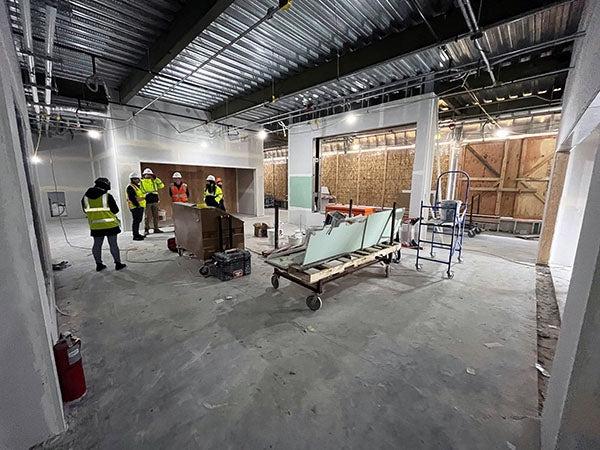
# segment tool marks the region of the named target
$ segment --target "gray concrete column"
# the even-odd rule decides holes
[[[552,373],[542,420],[542,446],[543,450],[583,448],[582,449],[600,448],[600,237],[599,233],[600,217],[600,151],[596,151],[589,189],[574,264],[574,268],[566,303],[558,346],[552,369]],[[600,147],[600,138],[596,137],[596,148]]]

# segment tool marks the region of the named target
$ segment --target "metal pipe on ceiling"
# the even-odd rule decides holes
[[[53,51],[54,45],[56,22],[57,8],[48,4],[47,3],[45,16],[46,24],[46,30],[45,53],[46,58],[45,65],[45,105],[51,105],[52,85]],[[49,118],[50,108],[46,106],[47,118]],[[45,126],[47,133],[49,125],[49,121],[47,119]]]
[[[470,0],[458,0],[459,7],[471,32],[471,37],[475,46],[479,53],[487,69],[493,84],[496,85],[496,79],[489,61],[480,41],[481,37],[483,34],[480,29],[471,5]]]
[[[36,86],[36,81],[35,62],[33,54],[34,49],[33,44],[33,38],[30,0],[21,0],[20,4],[21,12],[21,17],[23,29],[25,44],[27,54],[26,58],[27,62],[29,79],[32,85],[32,97],[35,104],[36,121],[39,128],[40,112],[39,99],[38,90]]]

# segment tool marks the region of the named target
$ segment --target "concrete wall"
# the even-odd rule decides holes
[[[112,107],[111,116],[117,119],[107,121],[107,130],[104,134],[104,148],[98,154],[103,158],[96,161],[98,170],[109,173],[114,186],[119,186],[119,193],[127,187],[129,173],[140,169],[140,161],[162,163],[253,169],[256,182],[253,182],[254,196],[242,196],[242,201],[251,201],[251,205],[239,205],[242,211],[252,211],[257,215],[263,215],[263,161],[262,142],[252,133],[241,131],[235,135],[223,135],[221,126],[208,131],[198,127],[203,122],[152,112],[144,111],[128,122],[126,119],[131,117],[132,110],[120,107]],[[124,224],[129,230],[131,218],[129,214],[123,214]],[[123,194],[120,205],[122,210],[126,210],[126,200]],[[110,163],[116,161],[114,173]],[[105,169],[100,167],[103,160]]]
[[[438,117],[437,112],[437,97],[431,93],[420,96],[388,103],[371,108],[356,110],[351,113],[357,118],[352,122],[347,120],[349,113],[340,114],[292,126],[289,130],[288,164],[289,204],[289,221],[299,225],[309,225],[321,220],[320,216],[316,217],[311,211],[314,187],[313,161],[316,145],[316,139],[320,138],[417,123],[415,158],[411,190],[417,194],[411,195],[410,210],[411,217],[417,217],[419,213],[420,201],[429,199],[429,194]]]
[[[66,218],[84,218],[85,216],[81,208],[80,201],[87,188],[92,186],[95,179],[92,161],[91,140],[86,134],[78,133],[74,135],[68,134],[61,136],[55,136],[50,138],[42,137],[37,155],[43,160],[35,166],[39,178],[44,216],[47,220],[51,219],[47,193],[57,191],[65,193],[66,201]],[[56,178],[56,188],[54,183]]]
[[[33,153],[33,143],[31,138],[21,76],[12,38],[5,3],[0,8],[0,110],[0,204],[2,208],[0,221],[0,449],[15,449],[27,448],[63,431],[65,427],[60,396],[51,347],[57,332],[49,254],[42,213],[39,209],[40,197],[36,173],[27,160]],[[22,125],[19,133],[19,121]]]

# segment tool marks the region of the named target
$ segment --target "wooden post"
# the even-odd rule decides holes
[[[388,148],[386,144],[384,152],[385,153],[384,168],[383,172],[382,193],[382,207],[385,207],[386,185],[387,183],[387,176],[388,154]]]
[[[508,148],[509,142],[507,139],[504,143],[503,151],[503,155],[500,175],[499,188],[497,194],[496,202],[495,207],[495,215],[500,217],[501,208],[501,204],[506,173],[508,157]]]
[[[556,152],[549,185],[545,206],[541,233],[538,248],[537,264],[544,265],[548,265],[549,261],[552,242],[554,234],[557,216],[564,185],[569,156],[569,152]]]

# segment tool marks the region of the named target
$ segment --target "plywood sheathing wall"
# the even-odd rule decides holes
[[[172,217],[172,204],[168,188],[172,181],[172,174],[176,171],[181,173],[184,181],[188,184],[191,198],[190,201],[197,203],[203,201],[203,194],[206,181],[206,177],[210,174],[223,179],[224,200],[227,211],[234,213],[237,212],[238,207],[237,202],[237,184],[236,169],[216,167],[150,163],[140,162],[141,171],[148,167],[163,181],[166,187],[160,191],[160,208],[165,210],[167,218],[170,221]]]
[[[287,200],[288,190],[288,169],[287,158],[272,158],[265,154],[264,163],[264,191],[265,195],[270,195],[279,200]]]
[[[459,167],[471,175],[471,195],[481,195],[481,203],[479,214],[486,215],[541,220],[543,216],[545,200],[555,148],[555,137],[531,138],[464,145],[461,151]],[[457,191],[462,196],[464,186],[462,182]]]
[[[321,147],[322,154],[321,163],[321,186],[327,186],[338,202],[347,204],[352,199],[354,204],[391,207],[395,201],[398,207],[409,208],[414,156],[415,129],[406,131],[383,133],[364,137],[346,138],[324,141]],[[449,148],[439,146],[437,150],[432,180],[432,188],[434,190],[439,168],[441,172],[448,170],[449,164]],[[444,194],[446,182],[442,184]]]

